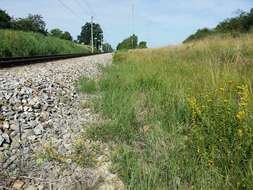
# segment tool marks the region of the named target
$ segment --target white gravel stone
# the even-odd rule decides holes
[[[15,175],[19,169],[20,159],[22,159],[22,167],[23,175],[32,176],[46,180],[58,179],[62,177],[63,171],[70,176],[69,180],[63,179],[59,185],[63,185],[70,184],[77,179],[86,179],[85,184],[95,184],[99,177],[96,173],[86,169],[81,169],[76,166],[74,168],[72,161],[67,162],[69,166],[64,169],[65,165],[48,161],[38,167],[36,157],[44,144],[51,144],[58,150],[64,154],[72,152],[72,143],[77,139],[84,124],[93,122],[97,119],[90,109],[81,109],[81,102],[82,96],[76,92],[75,81],[83,76],[91,78],[97,77],[100,73],[99,69],[97,65],[105,66],[111,63],[112,58],[112,54],[104,54],[95,56],[71,59],[60,61],[36,64],[19,67],[0,69],[0,106],[1,114],[8,123],[4,128],[4,132],[0,130],[0,151],[5,155],[11,157],[5,162],[0,164],[0,171],[4,168],[8,175]],[[48,189],[48,185],[44,188],[44,184],[37,182],[36,188],[42,185],[42,189]],[[19,135],[19,127],[22,131]],[[65,189],[61,186],[57,189]],[[6,145],[12,141],[10,146]],[[21,145],[19,147],[19,140]]]

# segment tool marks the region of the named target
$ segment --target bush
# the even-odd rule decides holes
[[[129,38],[125,39],[120,43],[118,44],[117,49],[117,50],[121,50],[136,49],[138,46],[138,37],[135,35],[130,36]]]

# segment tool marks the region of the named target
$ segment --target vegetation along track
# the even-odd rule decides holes
[[[99,120],[99,116],[93,113],[91,109],[87,106],[92,98],[90,95],[78,93],[75,81],[81,77],[92,78],[96,79],[100,74],[100,67],[105,66],[111,63],[112,54],[104,54],[102,55],[90,56],[44,63],[39,63],[35,65],[27,65],[20,67],[4,68],[0,70],[0,115],[1,119],[0,124],[0,189],[7,186],[8,188],[17,187],[23,187],[19,189],[84,189],[88,188],[102,189],[103,186],[109,187],[112,181],[117,181],[117,177],[108,171],[105,157],[107,156],[90,154],[91,150],[99,147],[102,151],[106,149],[105,145],[98,144],[88,141],[83,140],[81,135],[84,128]],[[99,166],[93,164],[94,158],[99,158],[100,162]],[[81,152],[78,151],[78,147],[81,147]]]

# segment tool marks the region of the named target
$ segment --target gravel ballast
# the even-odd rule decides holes
[[[82,168],[70,159],[68,159],[62,163],[47,159],[43,159],[38,156],[44,151],[45,147],[51,145],[60,155],[70,155],[73,151],[73,144],[80,137],[85,125],[96,122],[100,116],[93,113],[91,109],[82,107],[83,102],[90,101],[91,95],[79,94],[74,84],[80,77],[95,78],[101,74],[99,69],[101,65],[105,66],[111,63],[112,59],[112,54],[103,54],[94,56],[30,65],[5,69],[0,69],[0,159],[0,189],[5,186],[14,187],[17,185],[22,189],[61,189],[122,189],[123,185],[114,174],[110,173],[108,169],[111,162],[105,162],[95,168]],[[103,154],[99,160],[105,159]],[[107,150],[106,146],[101,148]]]

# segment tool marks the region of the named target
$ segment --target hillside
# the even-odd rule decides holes
[[[118,173],[129,189],[160,189],[253,189],[252,177],[253,151],[253,106],[252,101],[253,73],[253,35],[245,35],[239,38],[229,38],[211,37],[204,40],[172,48],[139,50],[122,53],[116,53],[114,57],[114,65],[105,70],[105,74],[99,83],[99,93],[102,97],[95,101],[95,108],[107,118],[107,122],[91,128],[86,132],[86,136],[93,140],[99,140],[112,145],[112,158],[114,165],[113,170]]]
[[[80,45],[70,41],[64,40],[58,38],[46,36],[42,34],[30,32],[17,31],[11,30],[6,30],[0,29],[0,57],[12,57],[25,56],[48,55],[58,54],[73,53],[85,53],[91,51],[87,47]]]

